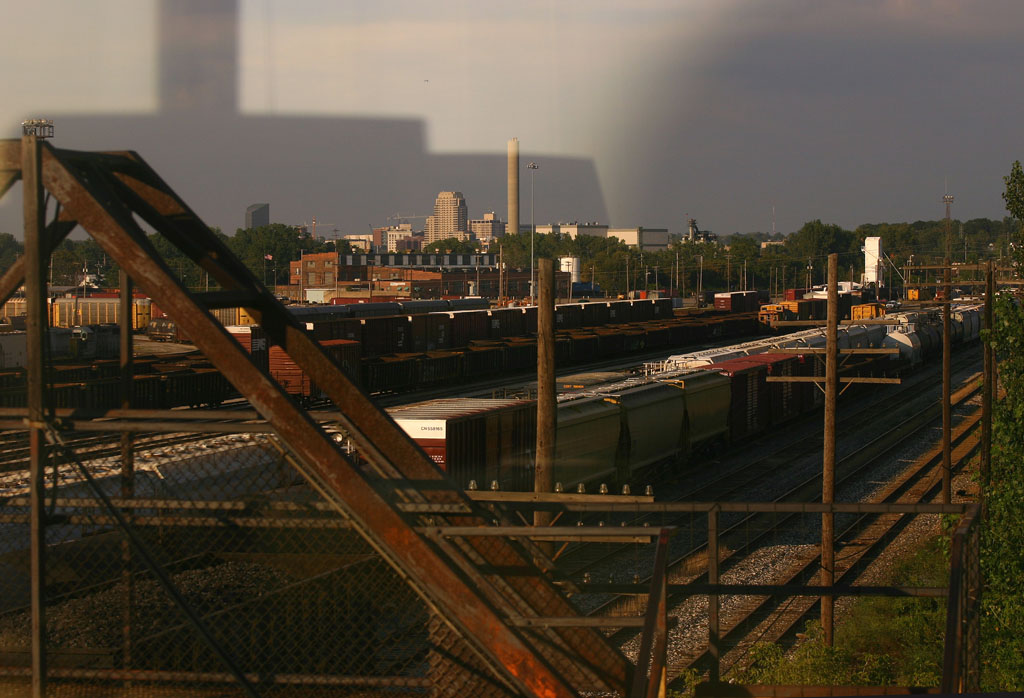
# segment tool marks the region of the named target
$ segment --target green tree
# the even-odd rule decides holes
[[[1024,500],[1024,309],[1008,295],[1002,295],[996,300],[994,328],[983,333],[983,338],[994,346],[997,354],[998,375],[1003,394],[994,407],[991,477],[985,488],[987,519],[982,529],[982,569],[986,584],[983,596],[982,636],[983,642],[983,691],[1018,691],[1024,689],[1024,594],[1020,585],[1024,574],[1024,514],[1021,504]],[[1019,225],[1024,218],[1024,174],[1017,160],[1005,180],[1004,200],[1008,211],[1017,223],[1012,238],[1015,262],[1018,267],[1024,262],[1024,247]]]
[[[331,252],[336,250],[341,254],[350,254],[351,250],[348,241],[340,241],[333,243],[317,238],[313,238],[296,227],[277,223],[252,229],[238,229],[234,236],[226,239],[228,245],[232,250],[252,272],[266,284],[283,284],[289,281],[289,262],[300,258],[303,253]]]
[[[430,243],[423,248],[423,253],[434,254],[472,254],[478,252],[478,245],[475,241],[469,240],[462,241],[455,237],[450,237]]]
[[[10,268],[19,257],[24,253],[24,245],[12,235],[8,233],[0,233],[0,273]]]

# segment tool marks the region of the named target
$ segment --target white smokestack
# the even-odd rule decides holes
[[[508,141],[507,148],[507,162],[508,210],[508,232],[517,234],[519,230],[519,146],[517,138],[513,138]]]

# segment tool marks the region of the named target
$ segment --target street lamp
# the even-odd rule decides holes
[[[535,171],[540,168],[536,163],[530,162],[526,167],[530,170],[531,180],[531,274],[530,295],[531,305],[535,305],[535,279],[534,256],[535,220],[534,195],[534,177]]]

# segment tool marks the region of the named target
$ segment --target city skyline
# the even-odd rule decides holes
[[[340,7],[322,0],[175,2],[104,0],[89,8],[58,0],[43,23],[29,6],[12,6],[0,35],[10,97],[0,109],[0,136],[16,137],[19,119],[32,116],[57,118],[56,146],[87,149],[133,148],[153,163],[207,222],[230,232],[237,228],[238,210],[255,201],[273,201],[276,219],[290,223],[316,216],[352,233],[380,224],[396,210],[415,208],[421,191],[457,187],[482,209],[506,213],[505,147],[509,138],[518,137],[521,164],[536,161],[536,220],[588,220],[682,230],[691,216],[721,234],[794,230],[816,218],[851,228],[861,223],[939,218],[946,180],[957,197],[954,216],[1002,218],[1002,178],[1018,155],[1024,101],[1007,86],[1024,54],[1015,32],[1024,19],[1024,5],[1003,0],[968,6],[953,0],[844,2],[832,0],[589,2],[570,0],[556,7],[530,0],[515,5],[478,7],[448,0],[425,9],[405,0],[372,7]],[[0,230],[20,234],[20,208],[9,194],[0,204]]]

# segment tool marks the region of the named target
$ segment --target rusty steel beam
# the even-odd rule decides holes
[[[629,698],[655,698],[665,695],[667,680],[666,652],[667,648],[668,616],[667,568],[668,564],[668,546],[671,538],[676,531],[675,527],[663,527],[658,533],[658,544],[648,598],[637,662],[637,669],[634,675]],[[647,675],[647,682],[643,679]]]
[[[48,188],[105,250],[195,338],[196,345],[251,402],[296,454],[310,483],[336,508],[359,523],[364,534],[384,557],[415,581],[422,596],[470,640],[497,671],[526,693],[548,696],[572,695],[573,689],[549,664],[548,657],[511,629],[497,612],[492,594],[468,587],[460,577],[346,458],[335,443],[277,385],[251,362],[241,347],[182,287],[161,261],[150,256],[147,243],[129,214],[103,185],[103,173],[91,168],[89,178],[82,178],[78,169],[65,163],[62,151],[44,150],[44,174]],[[348,379],[299,326],[207,229],[202,236],[208,251],[200,256],[230,288],[262,290],[268,297],[267,312],[259,318],[275,341],[286,348],[298,365],[317,379],[358,430],[360,446],[369,459],[398,473],[395,463],[413,471],[413,479],[443,479],[443,475],[427,460],[425,455]],[[585,655],[583,659],[606,671],[612,686],[628,672],[628,662],[596,633],[586,632],[585,639],[598,641],[582,648],[609,662],[601,665]],[[534,601],[540,616],[572,615],[572,608],[548,581],[536,578],[533,589],[554,592]],[[499,560],[529,566],[521,551],[503,543],[482,547],[505,553]],[[436,495],[466,499],[455,489],[426,493]],[[564,634],[574,639],[585,631]],[[221,249],[226,253],[221,259],[214,256]]]
[[[118,192],[127,197],[135,212],[176,244],[182,239],[201,237],[209,242],[206,248],[198,249],[192,244],[192,257],[228,290],[263,292],[261,308],[247,306],[273,343],[285,347],[297,365],[312,376],[343,413],[342,425],[351,435],[361,453],[386,476],[420,481],[431,480],[443,481],[445,477],[409,437],[334,365],[291,315],[206,227],[153,171],[138,174],[145,162],[133,153],[133,176],[118,176],[124,188]],[[590,667],[598,668],[613,686],[625,686],[632,669],[630,662],[598,634],[583,630],[566,630],[556,633]],[[508,594],[513,592],[539,616],[570,615],[576,611],[548,579],[537,576],[512,579],[504,590],[491,592],[488,600],[500,606],[507,603]],[[468,544],[489,563],[498,567],[513,565],[535,570],[530,557],[521,549],[502,541],[476,541]],[[432,501],[466,502],[462,490],[452,489],[430,492]],[[478,516],[464,522],[475,526],[487,520]]]
[[[20,139],[0,139],[0,171],[16,171],[20,174],[22,166],[21,154],[22,143]]]
[[[19,180],[21,175],[20,171],[0,170],[0,198],[2,198],[15,182]]]

